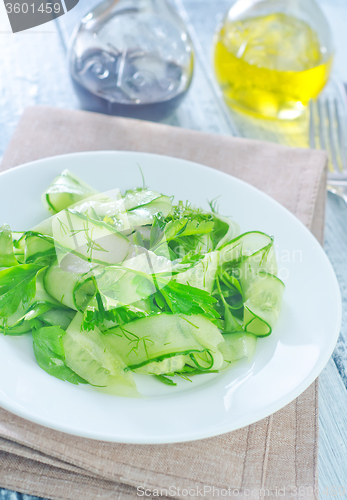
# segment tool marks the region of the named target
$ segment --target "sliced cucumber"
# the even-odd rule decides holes
[[[5,327],[0,325],[0,332],[6,335],[13,336],[17,336],[25,334],[32,332],[31,331],[30,325],[26,321],[22,320],[15,325],[17,326],[9,327]]]
[[[110,348],[105,336],[96,328],[90,331],[83,330],[81,326],[83,317],[81,313],[77,313],[75,317],[69,326],[63,339],[66,365],[81,377],[92,385],[102,387],[117,387],[118,393],[122,395],[130,396],[137,395],[136,387],[131,373],[124,371],[126,365],[113,349]]]
[[[178,356],[171,357],[159,362],[152,362],[140,368],[134,370],[135,372],[143,374],[155,375],[168,374],[176,372],[182,370],[186,363],[186,356],[176,355]]]
[[[224,217],[218,214],[213,214],[215,222],[214,237],[218,236],[222,233],[222,237],[218,240],[220,241],[215,241],[216,245],[216,249],[222,248],[224,246],[237,238],[240,233],[240,228],[238,224],[227,217]]]
[[[26,233],[20,232],[13,232],[12,230],[13,246],[13,252],[16,260],[19,264],[23,264],[25,261],[25,239],[24,234]]]
[[[252,359],[255,352],[257,341],[257,336],[250,333],[244,332],[235,332],[223,334],[224,340],[225,342],[219,345],[218,347],[223,356],[224,360],[230,363],[240,359],[247,356],[249,362]]]
[[[172,204],[170,198],[154,191],[144,190],[129,191],[122,198],[120,191],[117,189],[104,193],[100,193],[83,202],[74,205],[70,207],[76,212],[87,214],[91,217],[102,220],[115,218],[117,229],[127,229],[132,225],[141,225],[152,222],[154,213],[161,212],[166,215],[172,211]],[[128,223],[132,219],[132,224]]]
[[[223,342],[223,337],[216,326],[202,316],[197,315],[187,316],[163,313],[133,321],[122,327],[110,330],[106,336],[108,344],[123,359],[125,364],[131,369],[139,368],[153,362],[159,362],[171,357],[181,355],[187,355],[209,351],[209,365],[217,369],[221,366],[222,358],[217,348],[218,343]]]
[[[87,280],[90,274],[91,267],[89,263],[72,254],[67,254],[60,264],[56,261],[52,263],[46,272],[44,278],[44,285],[47,292],[61,304],[76,311],[84,304],[87,304],[96,291],[91,280]]]
[[[153,224],[154,215],[161,212],[166,217],[171,212],[172,208],[171,199],[166,196],[162,196],[157,193],[154,194],[159,196],[151,201],[152,191],[149,197],[150,201],[139,206],[132,206],[135,200],[131,199],[129,202],[125,196],[118,204],[114,204],[113,209],[109,208],[105,217],[102,213],[97,214],[103,217],[105,221],[110,219],[118,230],[126,234],[130,234],[135,230],[140,227]],[[127,211],[125,207],[129,207]]]
[[[60,260],[60,253],[63,257],[68,252],[72,252],[91,262],[97,262],[109,264],[115,264],[123,261],[131,250],[131,245],[128,239],[109,225],[101,221],[92,220],[80,213],[64,210],[55,216],[52,225],[54,238],[60,248],[66,249],[62,251],[58,249],[58,259]]]
[[[239,266],[240,282],[243,294],[245,296],[254,279],[262,272],[275,275],[277,274],[277,266],[276,257],[272,241],[266,246],[262,248],[242,261]]]
[[[250,232],[244,233],[236,238],[228,244],[220,249],[220,266],[227,262],[236,262],[251,255],[268,246],[272,244],[273,239],[271,237],[264,233],[256,231],[257,232]]]
[[[24,233],[25,232],[13,231],[12,230],[12,235],[13,243],[15,244],[23,237]]]
[[[33,231],[28,231],[30,232],[25,233],[25,247],[24,254],[26,263],[35,262],[36,259],[41,258],[48,258],[55,257],[56,253],[55,243],[52,237],[41,234]]]
[[[0,228],[0,267],[9,267],[14,266],[18,264],[14,254],[13,241],[10,227],[4,224]]]
[[[32,230],[33,233],[38,233],[44,236],[53,236],[52,225],[54,218],[54,216],[53,216],[46,219],[34,227]]]
[[[167,217],[172,210],[172,203],[170,198],[166,196],[162,195],[146,204],[141,205],[128,210],[128,216],[134,226],[140,226],[153,223],[153,216],[158,213],[162,213],[164,217]]]
[[[48,311],[40,315],[40,319],[46,324],[50,326],[57,326],[65,330],[66,330],[71,322],[75,315],[75,312],[70,310],[53,308]]]
[[[138,189],[134,190],[128,190],[125,194],[123,198],[124,208],[125,211],[130,211],[136,208],[140,207],[147,206],[151,203],[161,198],[168,198],[170,201],[170,208],[171,206],[171,200],[167,197],[158,192],[147,189]]]
[[[258,336],[267,336],[271,334],[273,327],[277,320],[281,307],[285,285],[279,278],[265,272],[259,272],[258,276],[253,281],[246,294],[244,306],[244,322],[245,330]]]
[[[113,307],[117,307],[118,303],[122,305],[138,304],[142,308],[150,310],[143,299],[147,298],[156,291],[153,281],[149,279],[148,284],[148,295],[146,296],[142,293],[138,293],[138,285],[136,281],[138,274],[131,271],[123,270],[112,267],[106,267],[105,272],[95,278],[98,289],[104,297],[109,299],[110,305],[113,303]]]
[[[98,192],[80,179],[70,171],[66,169],[59,175],[42,195],[42,200],[45,206],[52,212],[56,213],[67,208],[72,205],[97,193]]]
[[[24,317],[26,311],[21,305],[17,310],[12,316],[8,317],[6,321],[4,321],[2,325],[0,323],[0,332],[10,336],[21,335],[30,332],[31,328],[29,324]]]
[[[219,252],[214,251],[207,254],[198,264],[184,272],[178,274],[176,280],[179,283],[185,284],[207,291],[211,293],[213,289],[214,284],[218,267],[219,259]]]

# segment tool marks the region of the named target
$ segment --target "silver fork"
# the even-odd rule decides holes
[[[325,93],[316,100],[310,102],[310,148],[323,149],[327,151],[329,159],[328,166],[328,180],[327,189],[331,192],[343,198],[347,205],[347,133],[346,129],[347,125],[347,97],[342,87],[335,84],[332,91]]]

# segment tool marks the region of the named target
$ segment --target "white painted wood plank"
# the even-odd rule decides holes
[[[325,250],[332,264],[338,279],[340,287],[343,305],[343,316],[341,333],[334,352],[333,357],[345,387],[347,388],[347,206],[343,200],[335,195],[329,194],[328,199],[326,216],[325,237]],[[347,469],[347,455],[346,457],[346,471]],[[347,415],[347,406],[344,411]],[[346,473],[346,482],[347,480],[347,471]]]
[[[54,22],[49,23],[50,32],[42,33],[41,32],[9,34],[1,33],[0,38],[1,53],[0,58],[0,110],[0,157],[1,157],[24,109],[29,106],[40,105],[50,105],[60,107],[76,107],[77,103],[73,93],[66,67],[66,57],[62,46],[61,39]]]
[[[331,359],[326,367],[323,371],[320,377],[319,406],[319,420],[320,424],[319,431],[320,440],[319,443],[319,484],[320,500],[332,498],[333,487],[336,487],[338,492],[340,487],[344,487],[346,493],[342,495],[335,495],[336,498],[347,498],[347,475],[346,473],[347,465],[347,394],[346,389],[338,373],[335,363]]]

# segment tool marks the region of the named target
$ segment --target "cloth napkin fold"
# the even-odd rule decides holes
[[[257,423],[218,437],[186,443],[163,445],[131,445],[100,442],[68,435],[31,423],[0,408],[0,486],[10,489],[52,499],[75,500],[154,498],[160,494],[168,498],[210,499],[221,496],[229,498],[307,498],[317,499],[318,382],[316,381],[299,397],[281,410]],[[4,157],[0,169],[4,170],[26,162],[49,156],[80,151],[105,150],[122,150],[150,152],[183,158],[201,163],[239,177],[267,193],[281,203],[299,218],[322,243],[323,236],[326,176],[326,154],[319,151],[286,148],[271,143],[214,135],[151,123],[90,113],[43,107],[26,109]]]

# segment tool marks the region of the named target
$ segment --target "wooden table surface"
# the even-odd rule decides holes
[[[50,23],[28,31],[16,34],[9,33],[2,1],[0,7],[0,159],[3,154],[25,106],[48,105],[64,108],[80,108],[70,82],[66,58],[68,42],[73,29],[79,20],[99,0],[80,0],[79,4],[69,13]],[[274,127],[271,122],[260,122],[232,112],[225,106],[214,78],[211,66],[211,49],[213,33],[224,13],[230,6],[233,0],[172,0],[187,24],[196,49],[196,64],[192,86],[186,98],[174,114],[164,121],[169,124],[214,133],[239,135],[276,141],[295,146],[308,147],[308,120],[306,115],[295,124]],[[333,265],[340,285],[343,301],[343,320],[341,333],[334,353],[320,377],[320,396],[319,403],[320,425],[319,458],[319,499],[347,498],[347,205],[340,199],[329,193],[327,207],[325,237],[325,249]],[[321,6],[328,18],[332,28],[336,47],[334,78],[347,82],[347,0],[320,0]],[[7,491],[0,488],[0,500],[34,500],[29,496]]]

